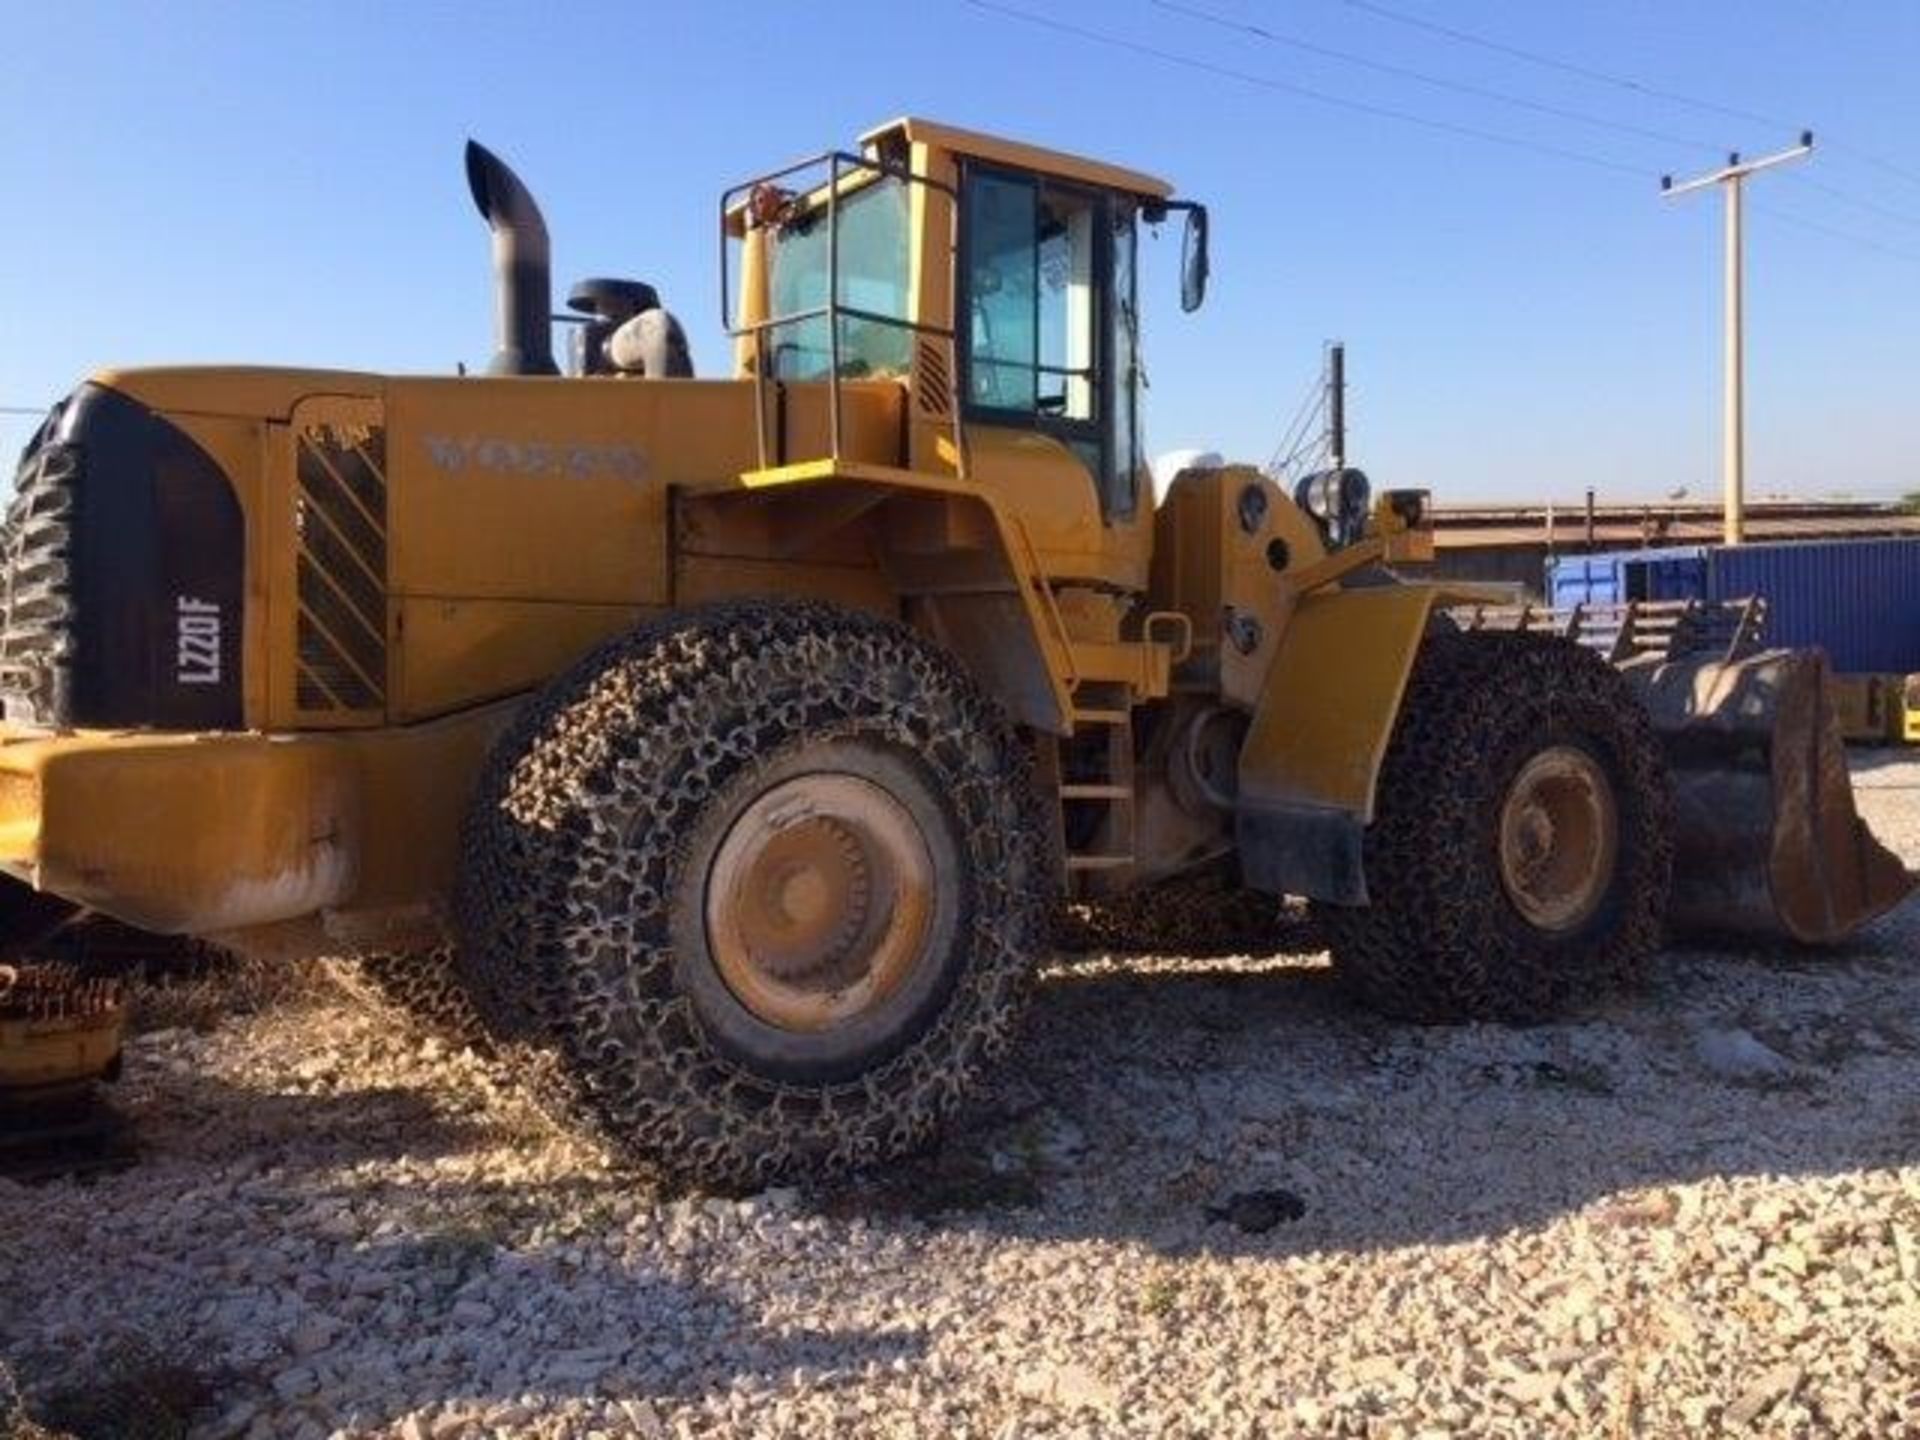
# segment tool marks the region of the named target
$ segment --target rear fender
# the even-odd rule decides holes
[[[694,503],[716,517],[730,511],[764,507],[783,514],[782,529],[801,534],[814,516],[831,525],[864,524],[872,553],[906,619],[955,653],[1016,722],[1050,733],[1067,733],[1073,659],[1063,618],[1030,533],[1020,517],[954,477],[827,459],[748,473],[740,490],[703,495]]]
[[[1373,817],[1378,777],[1431,612],[1445,594],[1435,586],[1401,585],[1307,594],[1301,598],[1279,642],[1240,754],[1236,830],[1244,879],[1256,889],[1360,906],[1369,900],[1362,856],[1363,833]]]

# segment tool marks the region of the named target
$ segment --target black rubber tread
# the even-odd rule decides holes
[[[395,1009],[427,1033],[455,1045],[485,1051],[489,1037],[456,968],[452,944],[417,951],[376,951],[345,957],[337,974],[349,990],[358,996]]]
[[[624,1156],[676,1181],[723,1189],[854,1168],[922,1145],[1007,1047],[1045,931],[1056,886],[1029,752],[1001,710],[948,654],[900,624],[818,603],[781,600],[731,603],[667,616],[602,647],[536,700],[500,744],[483,777],[466,829],[457,904],[460,972],[484,1020],[505,1042],[551,1057],[569,1110]],[[804,1084],[756,1073],[713,1043],[677,974],[670,931],[687,855],[707,809],[731,782],[806,743],[859,738],[914,758],[952,814],[964,854],[964,913],[948,997],[922,1030],[854,1079]]]
[[[1571,642],[1537,634],[1435,633],[1424,642],[1381,773],[1375,819],[1364,840],[1364,864],[1372,903],[1365,907],[1316,906],[1341,984],[1366,1005],[1391,1016],[1425,1022],[1538,1021],[1605,990],[1640,980],[1662,941],[1672,867],[1668,782],[1658,741],[1626,682],[1599,656]],[[1527,924],[1505,894],[1498,867],[1498,820],[1505,793],[1523,763],[1542,748],[1563,742],[1583,746],[1599,759],[1614,785],[1620,832],[1614,883],[1588,923],[1561,936]]]

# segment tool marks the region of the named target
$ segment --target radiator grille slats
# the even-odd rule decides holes
[[[298,599],[296,705],[308,712],[378,711],[385,705],[387,680],[386,585],[387,508],[383,433],[376,429],[357,434],[340,427],[318,426],[300,431],[297,442],[297,496],[295,520],[299,546],[296,573]]]
[[[302,613],[298,620],[300,663],[295,696],[300,709],[314,711],[371,709],[378,704],[379,694],[348,663],[310,614]]]
[[[310,521],[303,534],[302,570],[311,569],[322,575],[353,609],[361,624],[377,634],[384,632],[385,598],[384,586],[379,571],[370,575],[354,549],[325,523],[314,523]],[[301,584],[303,593],[307,585],[303,574]]]
[[[346,486],[369,517],[374,517],[384,530],[386,495],[382,441],[372,440],[371,445],[382,448],[375,452],[362,445],[350,446],[330,457],[330,469]],[[381,452],[381,459],[376,461],[372,454]]]
[[[22,457],[12,498],[0,523],[0,691],[4,692],[5,719],[32,724],[58,725],[68,722],[73,655],[72,531],[75,489],[79,482],[80,456],[74,447],[45,440],[46,430]]]
[[[329,455],[303,437],[300,454],[299,482],[303,498],[318,512],[326,525],[342,538],[372,576],[381,577],[385,574],[384,487],[368,506],[342,477],[345,458],[355,454],[350,450],[335,450]]]

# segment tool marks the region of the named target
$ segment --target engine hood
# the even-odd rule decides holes
[[[194,414],[284,421],[297,401],[316,393],[380,398],[386,385],[385,377],[359,372],[269,367],[225,366],[183,366],[106,369],[91,375],[91,383],[116,391],[162,414]]]

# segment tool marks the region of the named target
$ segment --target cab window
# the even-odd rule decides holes
[[[908,319],[909,228],[907,186],[895,176],[884,176],[848,190],[838,201],[839,370],[843,378],[905,374],[908,367],[910,332],[905,325],[883,323]],[[771,315],[789,315],[826,306],[830,295],[828,227],[829,208],[817,203],[777,227],[768,246]],[[824,380],[832,364],[828,316],[820,314],[769,328],[770,373],[779,380]]]

